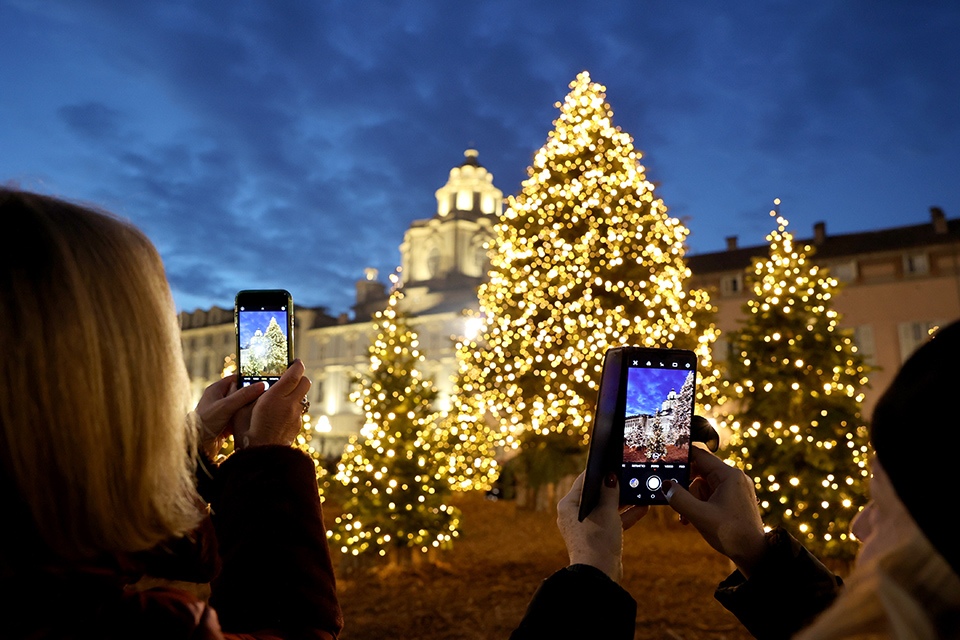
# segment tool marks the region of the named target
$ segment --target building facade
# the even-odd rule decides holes
[[[794,240],[799,245],[809,245],[813,250],[812,260],[840,282],[841,288],[833,303],[840,316],[841,327],[853,330],[856,343],[871,368],[869,388],[865,390],[864,415],[868,419],[878,397],[888,386],[899,367],[935,328],[960,318],[960,219],[948,220],[940,208],[931,207],[929,223],[830,236],[823,221],[814,225],[812,238]],[[707,289],[718,309],[716,320],[721,336],[713,349],[714,358],[721,361],[729,357],[725,336],[739,328],[744,306],[751,292],[746,290],[744,276],[754,257],[767,257],[768,245],[738,248],[735,237],[729,237],[725,251],[687,257],[692,274],[691,286]]]

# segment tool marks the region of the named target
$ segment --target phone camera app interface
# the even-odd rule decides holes
[[[288,365],[288,344],[286,306],[275,309],[267,309],[263,307],[251,308],[241,306],[238,310],[239,338],[239,353],[240,375],[246,378],[245,384],[261,381],[271,383],[277,381]]]
[[[632,499],[644,502],[665,502],[660,491],[664,480],[671,480],[687,486],[691,434],[690,423],[694,408],[696,375],[694,363],[682,359],[639,357],[630,357],[626,364],[626,393],[622,466],[622,486]]]

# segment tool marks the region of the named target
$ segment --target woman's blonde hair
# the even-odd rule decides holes
[[[0,188],[0,216],[6,229],[0,262],[0,482],[10,483],[27,507],[38,532],[53,552],[74,560],[104,552],[119,553],[143,550],[195,528],[200,518],[194,484],[195,426],[187,423],[189,388],[179,337],[179,329],[161,259],[150,241],[135,227],[107,214],[45,196]]]
[[[862,563],[858,561],[837,601],[796,638],[806,640],[823,640],[845,638],[887,638],[925,640],[937,640],[943,638],[960,638],[960,578],[945,559],[936,550],[899,501],[885,474],[876,465],[871,490],[884,519],[877,526],[888,527],[887,543]],[[917,489],[923,490],[921,482]]]

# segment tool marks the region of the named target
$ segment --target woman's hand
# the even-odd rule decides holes
[[[586,564],[600,569],[616,582],[622,578],[622,547],[623,531],[631,527],[647,513],[648,507],[632,506],[619,511],[619,491],[615,474],[607,478],[602,488],[598,505],[581,523],[578,519],[579,504],[585,474],[581,473],[566,496],[558,504],[558,526],[567,548],[571,564]]]
[[[214,382],[205,389],[198,403],[195,411],[199,419],[200,446],[211,459],[217,454],[226,438],[233,433],[239,423],[249,420],[250,405],[263,394],[265,388],[262,383],[253,384],[237,390],[237,375],[231,375]]]
[[[760,518],[754,484],[742,471],[723,462],[720,458],[698,447],[693,447],[691,456],[693,476],[689,491],[673,483],[665,483],[664,488],[670,506],[680,514],[682,522],[692,524],[709,544],[716,550],[731,559],[746,577],[766,551],[763,523]]]
[[[248,423],[235,425],[233,433],[237,449],[268,445],[292,445],[303,424],[304,400],[311,386],[311,381],[305,375],[305,368],[301,360],[297,359],[291,364],[278,381],[273,384],[257,400],[253,407],[251,418]]]

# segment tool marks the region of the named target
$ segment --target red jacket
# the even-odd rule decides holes
[[[5,593],[2,638],[135,638],[140,639],[303,638],[332,639],[340,633],[342,621],[312,460],[301,452],[287,447],[256,447],[233,454],[218,469],[206,464],[209,475],[200,474],[200,491],[210,504],[212,515],[195,534],[142,555],[103,558],[85,565],[66,564],[44,547],[24,506],[6,478],[0,479],[0,495],[5,513],[0,529],[0,593]],[[197,583],[210,582],[210,603],[189,591],[172,587],[142,589],[134,586],[143,576]]]

